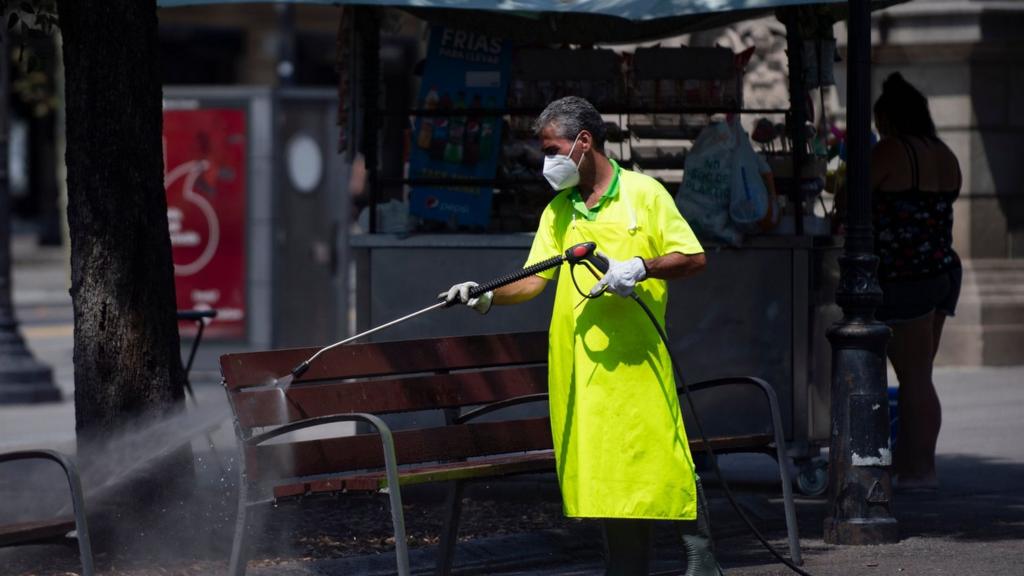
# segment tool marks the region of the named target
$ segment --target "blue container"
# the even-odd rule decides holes
[[[888,387],[888,394],[889,413],[890,423],[890,448],[895,450],[899,423],[898,387]]]

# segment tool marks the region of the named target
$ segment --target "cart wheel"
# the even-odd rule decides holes
[[[824,494],[828,487],[828,461],[824,459],[808,460],[801,464],[796,478],[799,491],[806,496],[816,497]]]

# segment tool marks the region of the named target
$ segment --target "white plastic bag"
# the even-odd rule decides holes
[[[761,176],[761,163],[751,144],[748,136],[737,121],[730,122],[736,144],[732,152],[732,177],[729,210],[730,217],[740,231],[753,232],[760,230],[762,221],[769,213],[769,195]]]
[[[742,235],[731,222],[730,209],[733,174],[733,151],[736,145],[736,132],[727,122],[713,122],[704,128],[687,154],[684,166],[684,178],[676,197],[677,206],[683,216],[701,239],[720,241],[735,245],[742,241]]]

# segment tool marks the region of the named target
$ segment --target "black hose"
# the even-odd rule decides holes
[[[560,265],[565,260],[565,256],[559,255],[505,275],[474,287],[469,292],[469,298],[475,298],[485,293],[514,282],[534,275],[538,273]]]
[[[649,308],[634,291],[630,296],[639,304],[653,324],[668,352],[676,377],[684,392],[692,413],[694,422],[714,470],[726,496],[733,508],[764,547],[780,562],[801,576],[813,576],[786,558],[773,547],[757,529],[736,501],[718,465],[716,457],[706,436],[688,387],[672,352],[667,335]],[[786,462],[779,462],[778,466],[784,466]]]

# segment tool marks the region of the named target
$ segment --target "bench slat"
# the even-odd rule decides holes
[[[405,469],[401,471],[400,484],[404,486],[433,482],[492,477],[534,472],[546,472],[554,469],[554,454],[553,449],[510,457],[507,456]],[[388,486],[384,473],[367,474],[333,478],[278,486],[274,488],[274,496],[279,499],[321,493],[346,492],[376,492]]]
[[[328,382],[293,386],[286,392],[287,399],[276,389],[244,389],[228,394],[235,406],[239,424],[244,428],[276,425],[313,417],[354,412],[381,414],[485,404],[519,396],[546,392],[547,367],[540,366],[395,379],[347,382]]]
[[[714,452],[718,454],[725,452],[757,448],[766,447],[774,442],[774,435],[766,433],[723,437],[712,437],[708,439]],[[688,437],[691,453],[699,453],[704,451],[704,444],[699,436],[694,437]]]
[[[549,419],[545,417],[494,422],[487,422],[394,432],[396,456],[400,465],[438,462],[481,456],[551,449],[552,444]],[[271,477],[302,477],[384,467],[383,451],[378,434],[361,434],[347,437],[247,447],[247,462],[254,465],[248,469],[250,479],[255,480]]]
[[[13,524],[0,525],[0,547],[10,546],[57,539],[63,537],[75,529],[75,520],[71,517],[60,517],[49,520],[17,523]]]
[[[307,382],[318,380],[371,377],[405,373],[445,371],[492,366],[541,363],[547,360],[547,332],[525,332],[506,334],[426,339],[405,341],[346,345],[327,351],[313,362],[300,381]],[[272,384],[275,378],[289,374],[294,367],[317,352],[317,347],[221,355],[220,361],[225,387],[232,389]]]
[[[423,483],[493,477],[524,473],[553,471],[555,462],[553,449],[510,456],[502,456],[465,461],[406,468],[400,471],[400,484],[404,486]],[[384,471],[349,475],[276,486],[273,491],[275,498],[282,499],[322,493],[349,492],[376,492],[388,486]],[[749,435],[713,438],[708,439],[716,452],[766,447],[773,441],[773,436],[766,434]],[[703,443],[699,439],[690,439],[691,451],[703,450]]]

